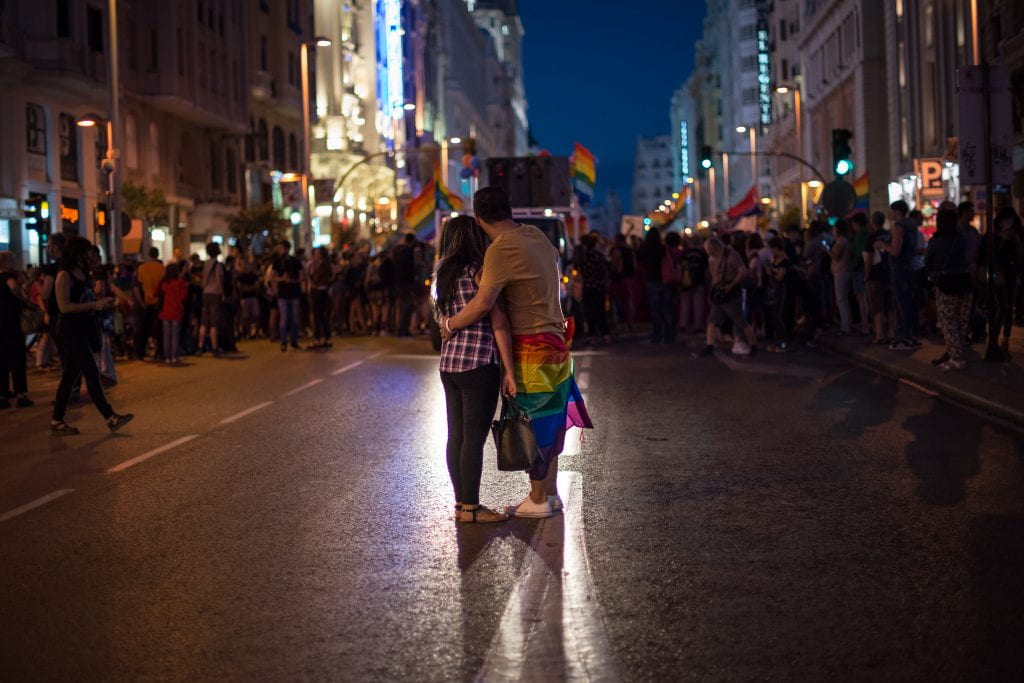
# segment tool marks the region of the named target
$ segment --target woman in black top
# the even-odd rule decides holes
[[[0,408],[11,408],[9,398],[16,398],[17,407],[27,407],[33,405],[27,394],[26,355],[25,338],[21,326],[21,312],[28,305],[16,271],[14,257],[10,251],[0,252],[0,379],[3,385],[3,393],[0,397]],[[12,387],[7,382],[13,382],[13,393],[8,393]]]
[[[937,216],[937,231],[928,244],[925,260],[926,269],[932,281],[936,286],[936,303],[938,322],[946,344],[946,354],[932,362],[944,370],[962,369],[965,365],[964,352],[972,298],[972,282],[966,257],[967,249],[967,239],[958,231],[958,216],[956,210],[940,210]]]
[[[62,352],[63,367],[53,412],[51,431],[58,435],[77,435],[79,430],[68,425],[64,420],[73,384],[80,376],[84,376],[90,397],[105,419],[110,432],[116,431],[133,419],[133,414],[116,414],[105,398],[94,356],[102,347],[101,333],[95,314],[113,307],[115,301],[111,298],[96,300],[89,275],[93,264],[91,244],[83,238],[76,237],[68,240],[63,253],[61,268],[55,282],[55,294],[61,317],[56,332],[56,341]]]
[[[669,334],[666,328],[668,321],[664,318],[668,307],[668,293],[662,279],[662,263],[666,253],[659,231],[652,227],[647,233],[640,251],[640,261],[644,268],[647,291],[647,296],[652,326],[652,333],[651,342],[657,344],[662,343]]]

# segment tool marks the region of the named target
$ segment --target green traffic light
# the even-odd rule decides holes
[[[851,172],[853,168],[853,165],[851,161],[846,159],[840,159],[835,166],[835,172],[839,175],[845,175]]]
[[[712,163],[710,159],[705,158],[701,162],[701,166],[705,169],[710,169],[712,165]]]

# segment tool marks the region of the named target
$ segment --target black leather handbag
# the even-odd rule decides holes
[[[501,418],[492,422],[492,432],[497,452],[497,466],[500,471],[523,471],[531,469],[539,455],[539,450],[530,417],[523,411],[514,397],[503,397]]]

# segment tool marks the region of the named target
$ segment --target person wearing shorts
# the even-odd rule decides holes
[[[218,330],[222,316],[222,312],[224,288],[224,267],[217,259],[221,252],[219,244],[212,242],[205,247],[209,257],[203,266],[202,283],[203,289],[201,314],[200,319],[198,356],[203,354],[207,330],[209,334],[210,346],[215,356],[220,355],[220,348],[218,344]]]
[[[740,255],[713,235],[704,244],[709,257],[708,269],[711,275],[711,308],[706,329],[706,347],[694,355],[700,357],[711,356],[714,351],[714,343],[717,329],[728,320],[732,320],[734,333],[738,337],[742,333],[750,347],[750,355],[756,354],[757,348],[756,333],[743,314],[742,305],[742,283],[747,275],[747,269]]]

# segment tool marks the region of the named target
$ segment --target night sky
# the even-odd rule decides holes
[[[624,3],[620,0],[519,0],[519,9],[525,31],[524,64],[531,130],[539,144],[556,155],[569,155],[576,140],[587,146],[598,157],[597,200],[601,201],[609,189],[617,189],[625,210],[629,210],[635,142],[637,135],[667,134],[670,127],[669,111],[671,95],[692,70],[694,42],[700,37],[705,7],[703,0],[636,0]]]

